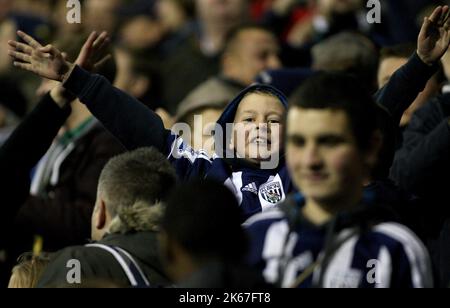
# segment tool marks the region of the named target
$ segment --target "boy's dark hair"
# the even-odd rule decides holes
[[[210,181],[195,180],[182,185],[173,191],[166,205],[161,227],[169,236],[180,244],[196,260],[219,259],[224,262],[236,264],[242,260],[247,248],[247,240],[244,231],[241,226],[241,213],[237,202],[232,192],[222,184]]]
[[[342,110],[347,114],[353,134],[360,149],[365,150],[369,147],[371,138],[377,127],[377,118],[380,108],[374,102],[366,87],[357,80],[354,76],[343,73],[319,73],[307,80],[295,91],[290,100],[290,108],[296,107],[307,109],[331,109]]]

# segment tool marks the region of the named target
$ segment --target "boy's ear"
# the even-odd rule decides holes
[[[374,168],[378,161],[380,152],[383,145],[383,139],[384,139],[383,135],[379,129],[377,129],[372,136],[370,141],[369,146],[365,154],[365,161],[367,165],[371,170]]]

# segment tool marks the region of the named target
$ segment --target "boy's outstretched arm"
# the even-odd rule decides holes
[[[136,99],[114,87],[102,76],[92,74],[88,72],[109,59],[108,55],[104,56],[103,50],[110,40],[105,32],[99,36],[94,32],[87,40],[74,64],[65,60],[61,52],[54,47],[50,45],[44,47],[30,36],[19,31],[18,34],[27,44],[12,41],[8,43],[13,49],[8,53],[15,59],[14,66],[33,72],[42,77],[62,82],[63,86],[83,102],[97,119],[130,150],[145,146],[153,146],[159,149],[163,154],[168,154],[169,150],[166,146],[166,141],[170,131],[166,131],[160,118]]]

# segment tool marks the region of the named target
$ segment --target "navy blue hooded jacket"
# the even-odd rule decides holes
[[[91,74],[76,66],[69,79],[65,82],[64,86],[78,97],[103,124],[120,140],[127,149],[132,150],[140,147],[153,146],[160,150],[167,157],[174,167],[180,180],[183,181],[198,177],[216,180],[223,183],[232,190],[239,202],[245,219],[263,210],[274,207],[278,203],[284,200],[293,188],[284,160],[280,159],[277,168],[266,170],[256,167],[245,160],[234,158],[228,158],[219,151],[213,158],[203,151],[195,151],[184,142],[182,138],[165,129],[160,118],[148,108],[132,97],[116,88],[112,87],[103,77]],[[244,90],[229,104],[217,123],[225,129],[226,123],[233,123],[235,114],[242,99],[248,92],[258,90],[268,91],[278,97],[282,105],[287,109],[287,100],[281,92],[270,86],[264,85],[255,85]],[[229,144],[225,140],[223,144]]]

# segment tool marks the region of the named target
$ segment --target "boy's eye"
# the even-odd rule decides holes
[[[245,118],[244,117],[243,122],[250,123],[248,122],[253,122],[253,119],[251,118]]]
[[[280,120],[276,119],[271,119],[267,122],[269,122],[269,124],[279,124],[280,122]]]

